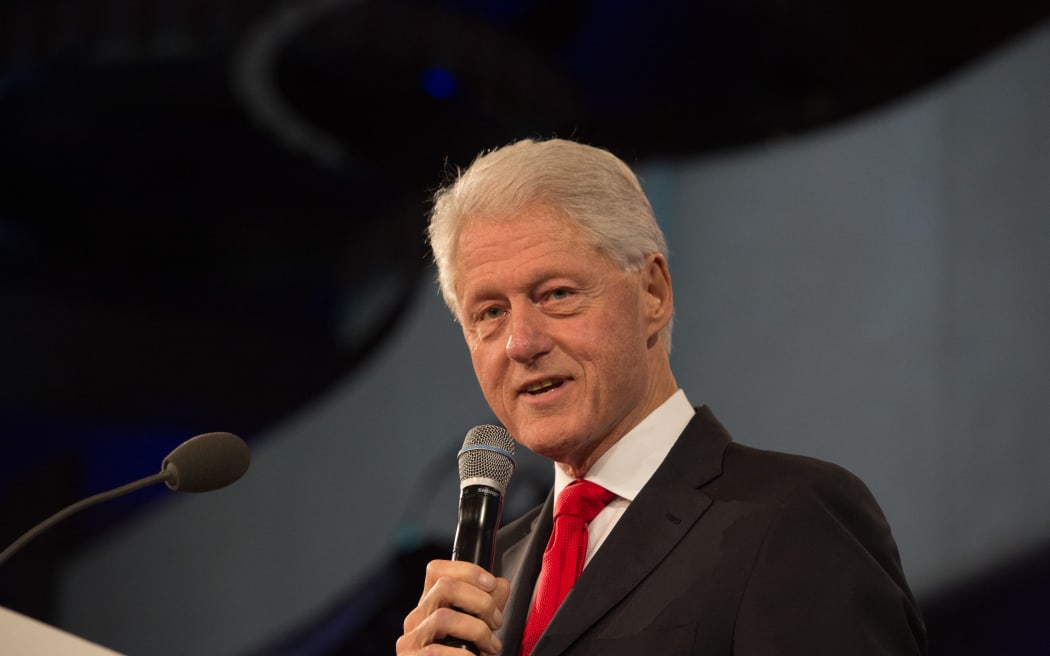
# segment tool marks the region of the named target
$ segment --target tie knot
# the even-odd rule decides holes
[[[594,518],[616,495],[593,482],[584,480],[578,480],[569,484],[562,492],[556,501],[554,514],[555,518],[564,515],[568,515],[579,518],[585,523],[590,523]]]

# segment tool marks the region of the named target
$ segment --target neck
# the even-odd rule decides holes
[[[583,454],[571,454],[580,456],[557,461],[556,464],[569,476],[574,479],[583,479],[597,461],[614,445],[643,420],[670,398],[678,389],[677,383],[668,365],[661,375],[655,377],[646,394],[645,402],[641,405],[642,410],[633,416],[629,422],[621,425],[614,436],[603,440],[593,449]]]

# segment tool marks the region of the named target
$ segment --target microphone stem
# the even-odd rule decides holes
[[[151,476],[143,478],[120,487],[91,496],[64,508],[40,523],[24,534],[0,553],[0,566],[4,562],[31,540],[55,524],[72,515],[84,509],[105,501],[130,493],[153,484],[169,480],[172,475],[170,471],[165,470]]]

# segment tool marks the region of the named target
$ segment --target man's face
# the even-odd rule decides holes
[[[499,419],[519,442],[541,455],[583,471],[658,404],[650,389],[650,349],[663,349],[654,336],[666,322],[653,318],[653,296],[648,292],[654,266],[630,273],[586,243],[581,232],[573,223],[540,206],[497,221],[467,222],[459,237],[456,262],[456,294],[463,331],[483,395]],[[666,264],[657,255],[656,273],[666,273]]]

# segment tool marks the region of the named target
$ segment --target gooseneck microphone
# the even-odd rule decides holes
[[[162,462],[162,474],[167,474],[165,481],[169,489],[188,492],[205,492],[219,489],[233,483],[243,476],[250,464],[250,452],[244,441],[234,434],[223,432],[213,432],[196,436],[184,442],[173,450]]]
[[[238,480],[248,469],[250,462],[250,452],[244,441],[238,436],[224,432],[213,432],[196,436],[184,442],[173,450],[162,462],[160,472],[125,485],[84,499],[61,510],[28,531],[0,553],[0,566],[28,542],[55,524],[82,510],[108,500],[113,499],[159,482],[165,482],[169,489],[188,492],[206,492],[224,487]]]
[[[504,494],[515,468],[514,441],[503,427],[492,425],[483,425],[472,428],[467,434],[458,455],[460,489],[458,519],[451,560],[473,562],[491,572],[494,566],[496,533],[499,528]],[[479,651],[473,644],[450,636],[440,642],[445,645],[459,647],[478,655]]]

